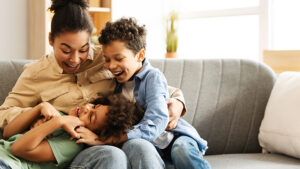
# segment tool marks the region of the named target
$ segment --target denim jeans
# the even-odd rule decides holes
[[[4,160],[0,159],[0,169],[11,169],[11,168]]]
[[[166,149],[162,150],[158,150],[163,158],[166,162],[166,164],[173,164],[176,169],[211,169],[211,167],[209,163],[204,159],[201,151],[199,150],[198,145],[196,141],[190,137],[186,136],[176,136],[169,146]]]
[[[153,145],[149,142],[145,140],[141,139],[134,139],[128,141],[124,143],[122,149],[112,146],[107,145],[90,147],[84,150],[77,155],[69,167],[71,169],[162,169],[165,167],[163,161]]]

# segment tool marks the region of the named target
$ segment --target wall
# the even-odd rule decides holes
[[[27,15],[27,0],[0,0],[1,3],[0,8],[0,50],[1,54],[0,55],[0,59],[26,59],[28,51],[27,38],[28,34]]]

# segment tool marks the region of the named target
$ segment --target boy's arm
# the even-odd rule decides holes
[[[156,72],[149,73],[145,82],[143,82],[145,85],[145,89],[140,88],[138,94],[144,94],[143,96],[139,96],[144,101],[144,105],[142,103],[138,103],[145,108],[145,113],[143,119],[136,125],[135,125],[133,130],[131,130],[127,133],[128,139],[141,138],[146,140],[151,141],[157,138],[166,128],[169,121],[168,108],[165,100],[168,96],[167,82],[164,76],[160,72],[154,71]]]
[[[55,162],[56,160],[52,150],[51,147],[46,139],[44,138],[53,132],[57,129],[61,127],[65,129],[66,125],[73,125],[74,127],[83,125],[83,122],[78,119],[77,117],[69,116],[57,116],[46,122],[32,129],[27,132],[22,136],[14,143],[13,144],[10,149],[11,153],[17,156],[30,161],[37,162]]]

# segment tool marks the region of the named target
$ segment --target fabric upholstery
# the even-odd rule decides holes
[[[250,60],[228,59],[193,59],[189,60],[179,59],[157,59],[150,61],[153,66],[159,68],[166,76],[169,85],[182,89],[186,101],[187,113],[183,118],[194,125],[203,139],[207,139],[209,148],[206,154],[243,153],[256,153],[261,152],[261,148],[258,143],[258,130],[265,111],[266,104],[275,81],[275,75],[271,69],[263,64]]]
[[[221,169],[244,169],[248,168],[261,169],[270,168],[279,169],[299,168],[300,160],[295,159],[284,155],[268,154],[261,154],[261,148],[258,143],[258,130],[263,117],[267,102],[276,79],[273,71],[262,63],[249,60],[239,59],[150,59],[150,63],[155,67],[159,68],[165,75],[168,81],[169,85],[182,89],[185,97],[187,110],[184,119],[193,124],[203,138],[207,140],[209,148],[205,157],[214,169],[220,168]],[[32,61],[26,60],[17,61],[5,60],[0,60],[0,103],[1,105],[8,93],[14,85],[18,77],[23,69],[23,65]]]
[[[0,105],[3,103],[8,94],[11,90],[15,84],[18,78],[22,72],[23,70],[24,64],[31,62],[33,61],[31,60],[0,60]]]
[[[205,159],[208,160],[211,165],[212,169],[300,169],[300,160],[286,156],[281,155],[277,154],[260,154],[255,153],[251,154],[235,154],[217,155],[205,156]]]

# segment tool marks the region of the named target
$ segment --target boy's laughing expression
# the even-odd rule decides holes
[[[141,69],[142,65],[142,61],[144,58],[144,49],[143,49],[136,54],[131,50],[127,48],[125,43],[118,40],[114,41],[113,41],[106,45],[103,45],[103,51],[105,59],[105,64],[106,68],[110,70],[115,77],[119,83],[124,83],[130,80],[132,80],[132,77]]]

